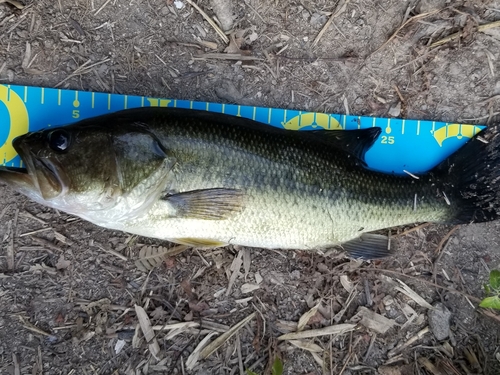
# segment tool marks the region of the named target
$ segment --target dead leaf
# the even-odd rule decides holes
[[[179,245],[171,248],[148,246],[142,247],[139,253],[139,258],[135,263],[136,266],[140,271],[147,272],[159,265],[164,261],[169,259],[169,258],[179,254],[190,247],[183,245]],[[171,265],[175,264],[172,260]],[[170,265],[167,263],[167,267]]]
[[[152,319],[156,320],[160,320],[169,314],[162,308],[164,307],[159,306],[150,314]]]
[[[320,303],[318,303],[318,304],[309,310],[309,311],[302,315],[298,322],[297,329],[298,332],[302,331],[309,322],[309,321],[317,312],[320,305]]]
[[[56,265],[55,265],[57,269],[64,269],[68,268],[71,264],[72,263],[68,260],[65,260],[64,256],[65,255],[61,254]]]

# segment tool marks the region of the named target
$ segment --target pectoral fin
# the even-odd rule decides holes
[[[215,188],[211,189],[196,190],[164,196],[162,199],[169,202],[175,211],[175,216],[185,218],[209,220],[222,220],[227,219],[242,211],[243,207],[243,201],[244,193],[240,190],[236,189]]]
[[[390,244],[389,237],[382,235],[368,233],[364,233],[359,237],[344,243],[340,246],[347,252],[350,258],[367,260],[384,258],[391,255]]]

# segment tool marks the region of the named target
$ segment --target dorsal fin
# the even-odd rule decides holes
[[[331,146],[342,150],[357,158],[364,163],[364,157],[367,150],[369,150],[381,133],[381,127],[372,127],[372,128],[353,130],[318,130],[310,131],[315,138]]]

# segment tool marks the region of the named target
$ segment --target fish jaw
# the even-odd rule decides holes
[[[21,168],[16,168],[0,167],[0,182],[4,183],[8,186],[13,190],[22,194],[26,196],[32,200],[38,203],[47,205],[46,200],[42,196],[38,188],[38,185],[32,175],[28,173],[27,169]]]

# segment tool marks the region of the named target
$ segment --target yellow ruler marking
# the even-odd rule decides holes
[[[128,103],[128,97],[126,94],[124,97],[124,109],[127,109]]]
[[[417,136],[420,135],[420,120],[418,120],[417,123],[417,132],[416,134]]]
[[[210,103],[206,102],[206,111],[209,111],[209,104]]]
[[[111,96],[112,95],[108,94],[108,110],[110,110],[111,106]]]
[[[372,118],[372,127],[375,127],[376,123],[376,119],[374,118]]]
[[[95,101],[95,94],[96,93],[92,92],[91,99],[91,108],[94,109]]]
[[[58,105],[61,105],[61,96],[62,92],[61,94],[61,89],[58,89]]]
[[[405,127],[405,119],[403,119],[402,122],[402,135],[404,135]]]
[[[26,103],[28,99],[28,88],[26,85],[24,88],[24,102]]]
[[[193,101],[190,101],[190,107],[189,105],[190,109],[193,109]]]
[[[268,123],[272,122],[271,121],[271,112],[272,114],[271,109],[270,107],[268,110]]]
[[[256,107],[253,108],[252,118],[255,122],[256,116]]]
[[[222,109],[221,113],[225,114],[225,104],[222,104]]]
[[[144,107],[144,103],[145,99],[144,97],[145,96],[141,97],[141,107]]]
[[[41,88],[41,104],[44,104],[44,88]]]

